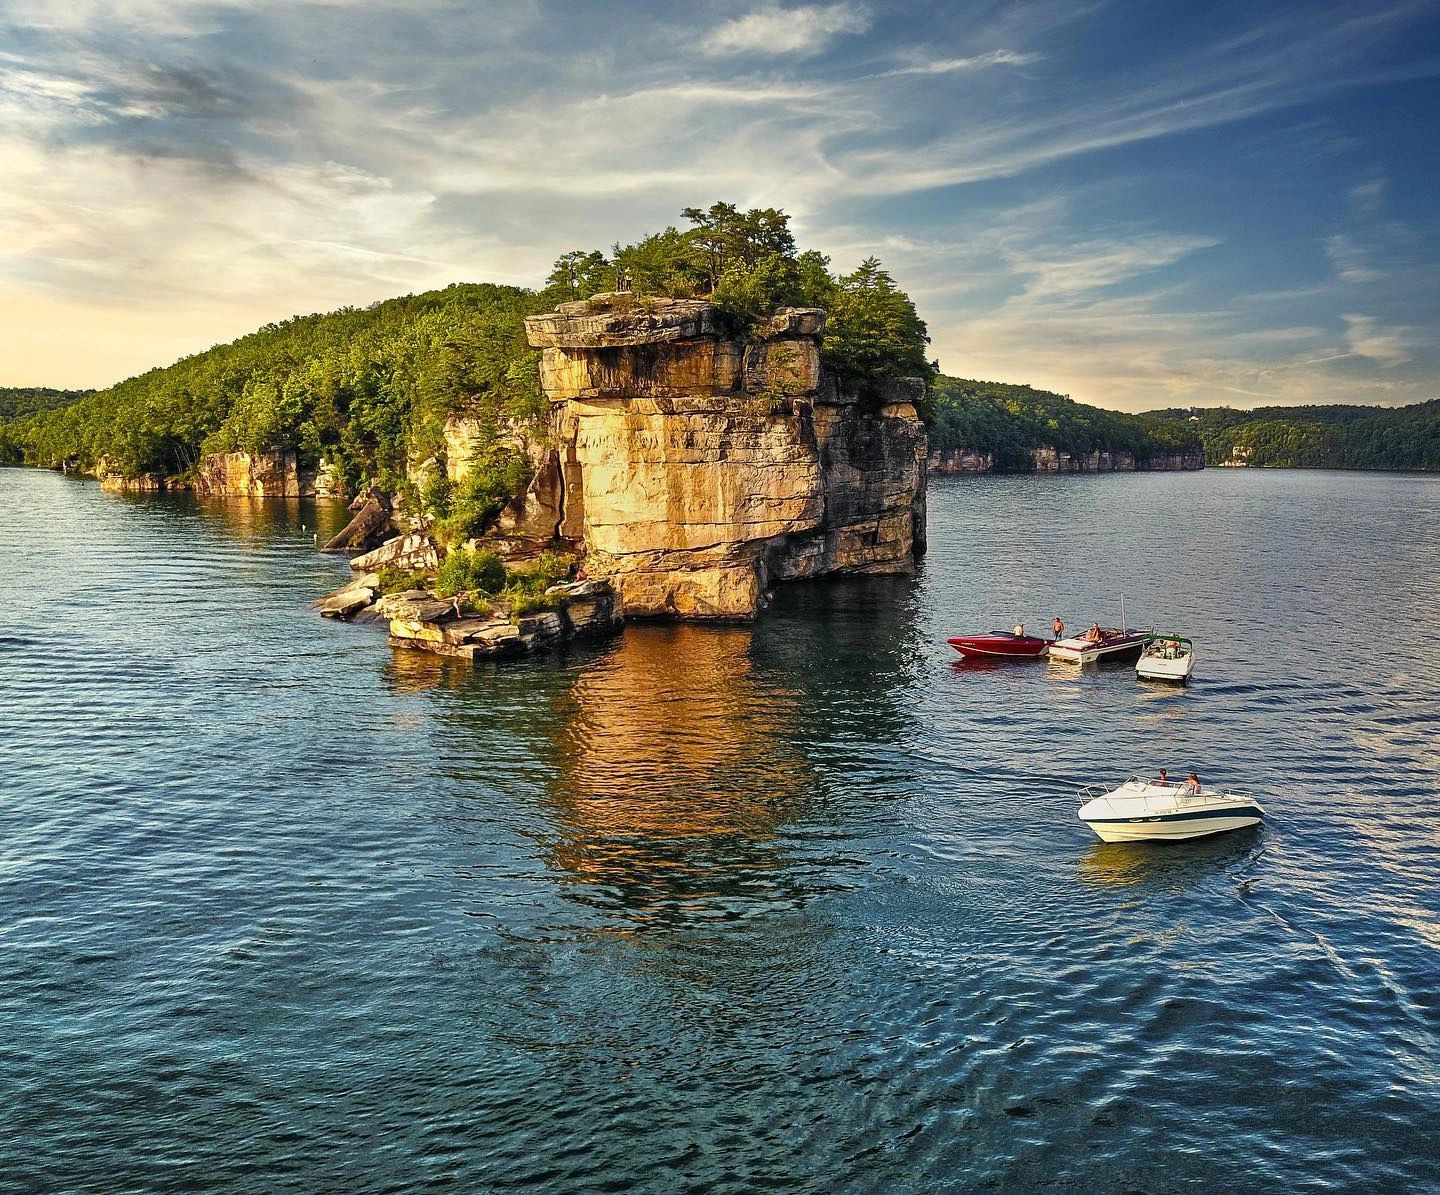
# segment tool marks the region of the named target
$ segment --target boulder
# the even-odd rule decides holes
[[[377,604],[383,613],[392,620],[427,622],[438,624],[456,621],[460,617],[457,613],[453,601],[446,599],[438,599],[426,591],[411,590],[404,593],[387,595]]]
[[[435,542],[426,534],[418,532],[392,538],[373,550],[351,560],[351,568],[359,572],[376,571],[387,568],[427,571],[434,571],[439,565],[439,553]]]
[[[355,498],[350,508],[355,514],[349,523],[320,550],[329,553],[366,553],[383,543],[391,534],[392,505],[388,496],[373,487]]]
[[[642,298],[628,292],[601,293],[586,300],[560,304],[555,311],[525,318],[525,327],[531,344],[537,347],[598,349],[693,340],[717,335],[721,322],[719,309],[704,299]]]
[[[537,646],[547,645],[560,639],[565,632],[566,626],[559,612],[549,611],[520,617],[515,624],[521,638],[529,641],[528,646],[532,649]]]
[[[375,573],[366,573],[354,578],[342,588],[320,600],[318,607],[322,617],[345,619],[350,619],[371,606],[379,595],[379,579]]]

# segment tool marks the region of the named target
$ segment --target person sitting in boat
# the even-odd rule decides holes
[[[1156,786],[1169,786],[1171,783],[1168,778],[1168,773],[1165,768],[1161,768],[1155,783]]]
[[[1182,794],[1190,796],[1199,796],[1201,789],[1201,783],[1195,771],[1190,771],[1185,782],[1182,786]]]
[[[1017,622],[1013,629],[1013,635],[1017,637],[1023,637],[1025,634],[1025,628],[1023,622]]]
[[[1065,625],[1060,617],[1056,616],[1052,622],[1052,630],[1054,639],[1058,641],[1064,637]]]
[[[1103,639],[1103,634],[1098,624],[1096,623],[1086,632],[1085,639],[1089,642],[1094,643],[1098,643]]]

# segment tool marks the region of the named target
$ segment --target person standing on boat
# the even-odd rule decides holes
[[[1059,616],[1055,616],[1052,622],[1052,630],[1054,639],[1058,641],[1064,637],[1064,624],[1062,620]]]
[[[1013,635],[1017,637],[1023,637],[1025,634],[1025,630],[1023,622],[1017,622],[1013,629]]]

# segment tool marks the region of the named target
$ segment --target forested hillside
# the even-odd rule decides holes
[[[91,392],[86,390],[61,390],[38,387],[0,387],[0,419],[14,418],[57,408],[71,403]]]
[[[1190,423],[1157,415],[1137,416],[1091,407],[1060,395],[1026,386],[940,376],[934,380],[929,443],[932,451],[960,448],[993,454],[996,471],[1027,471],[1032,468],[1031,450],[1045,445],[1076,455],[1099,451],[1132,453],[1138,463],[1157,456],[1198,451],[1201,439]]]
[[[68,406],[20,421],[12,433],[28,460],[46,465],[66,461],[88,470],[104,459],[117,473],[185,474],[204,451],[291,449],[312,460],[330,459],[352,485],[400,469],[407,451],[436,445],[446,413],[467,396],[477,396],[493,410],[523,418],[535,413],[540,403],[537,357],[525,344],[522,317],[544,305],[539,296],[510,286],[456,285],[440,291],[392,300],[367,308],[294,318],[86,396]]]
[[[719,202],[708,209],[685,209],[686,231],[671,228],[609,253],[578,249],[559,258],[543,291],[484,284],[459,284],[362,308],[292,318],[51,410],[19,407],[0,423],[0,458],[115,472],[185,476],[207,452],[292,450],[309,466],[324,458],[353,489],[373,480],[388,489],[403,488],[406,463],[424,460],[441,448],[444,420],[457,409],[511,423],[537,420],[543,412],[538,353],[527,346],[523,318],[568,300],[622,287],[643,295],[710,296],[740,327],[782,305],[821,305],[831,312],[822,352],[848,386],[872,396],[886,376],[929,374],[926,331],[910,300],[874,258],[847,275],[831,275],[826,257],[797,249],[786,214],[774,209],[741,210]],[[459,521],[479,521],[498,509],[497,500],[528,480],[513,452],[497,445],[469,484],[474,493],[452,494],[442,485],[421,498],[437,517],[452,517],[452,506],[467,512]]]
[[[1156,411],[1144,417],[1197,429],[1203,441],[1207,464],[1242,463],[1257,467],[1309,467],[1355,469],[1440,470],[1440,399],[1409,406],[1390,408],[1339,405],[1329,406],[1273,407],[1242,410],[1224,408]]]

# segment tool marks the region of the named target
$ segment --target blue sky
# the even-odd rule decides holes
[[[0,0],[0,384],[103,385],[278,319],[471,279],[539,285],[559,252],[635,239],[717,199],[790,211],[802,245],[828,252],[839,269],[876,254],[915,298],[946,373],[1039,385],[1111,408],[1344,401],[1393,404],[1440,397],[1440,4],[812,3],[347,2],[211,4],[174,0]]]

